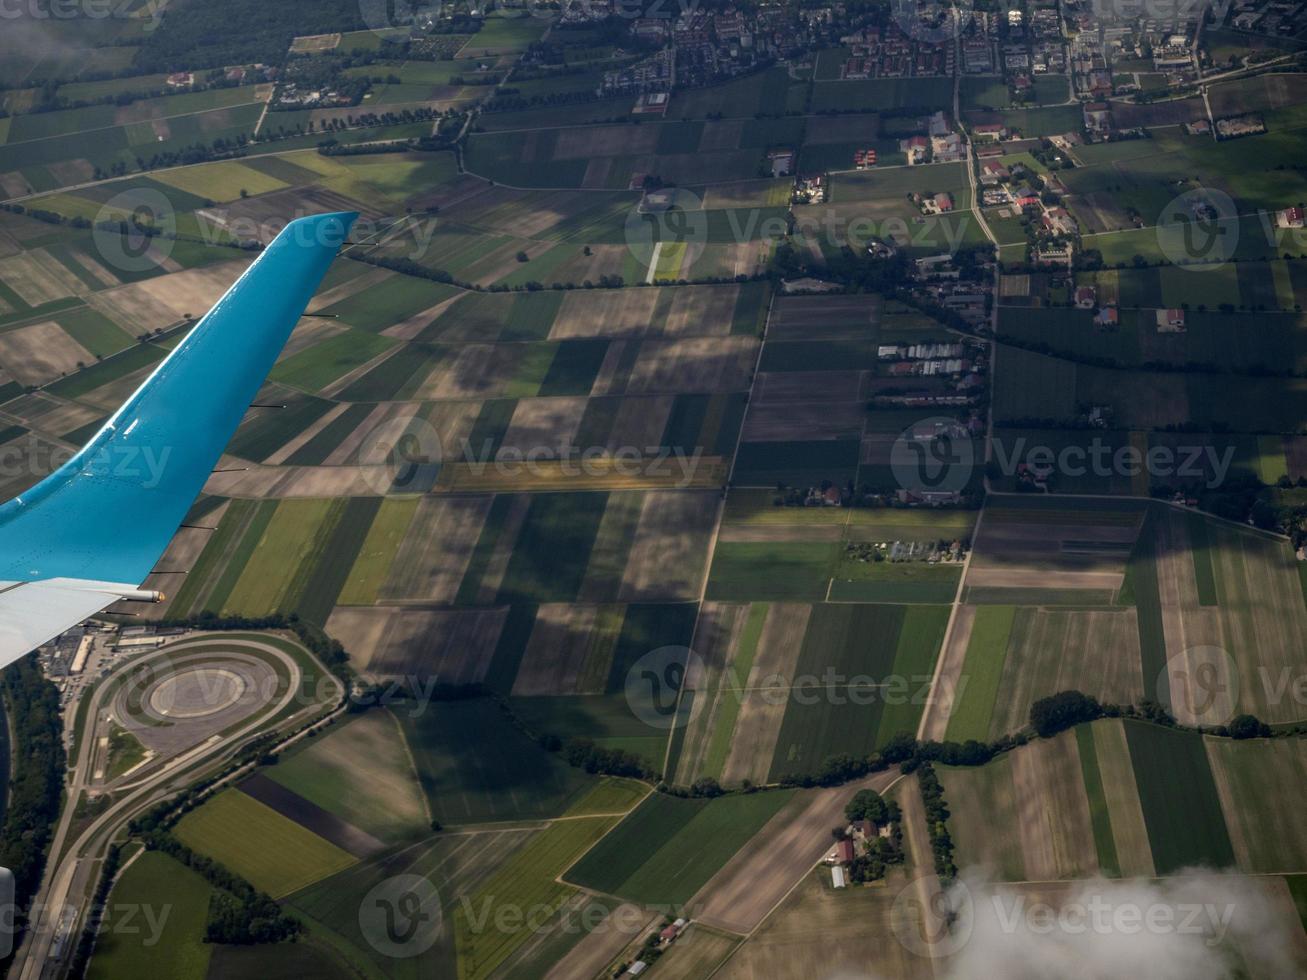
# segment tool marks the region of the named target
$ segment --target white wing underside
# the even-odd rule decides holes
[[[0,582],[0,665],[9,663],[97,613],[122,597],[138,591],[138,586],[76,579],[50,579],[33,582]]]

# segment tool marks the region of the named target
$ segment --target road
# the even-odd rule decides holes
[[[70,846],[65,846],[73,831],[76,803],[89,783],[96,739],[94,735],[112,679],[123,671],[186,649],[212,643],[218,634],[191,635],[141,657],[130,660],[95,687],[72,772],[69,777],[65,805],[50,850],[51,860],[33,904],[33,918],[15,955],[10,975],[25,980],[58,975],[61,964],[50,962],[50,954],[64,907],[71,904],[81,909],[110,840],[123,825],[194,778],[187,770],[229,757],[295,699],[301,687],[302,672],[297,661],[276,646],[251,640],[222,639],[223,647],[248,649],[278,659],[289,671],[289,682],[281,698],[231,735],[220,738],[216,736],[180,754],[138,782],[79,833]]]
[[[942,738],[943,729],[938,714],[952,710],[953,697],[941,698],[940,683],[945,674],[946,655],[950,649],[962,601],[967,575],[984,513],[983,504],[972,537],[972,546],[968,551],[952,604],[930,687],[917,732],[917,739]],[[998,242],[984,217],[978,192],[970,135],[964,132],[964,144],[966,151],[966,171],[970,187],[972,212],[995,249],[994,275],[990,322],[990,336],[996,336],[1001,274],[998,258]],[[987,414],[983,463],[988,463],[992,450],[993,416],[991,399]],[[954,97],[955,122],[960,126],[960,87],[961,77],[959,73],[955,76]],[[991,385],[996,366],[997,343],[989,342],[989,374]],[[955,685],[960,663],[951,668],[949,682]],[[960,45],[960,31],[955,36],[955,44]],[[988,477],[984,476],[984,487],[988,493]]]

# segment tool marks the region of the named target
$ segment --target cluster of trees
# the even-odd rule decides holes
[[[291,939],[303,931],[299,919],[282,912],[275,900],[217,862],[193,851],[169,833],[156,831],[143,838],[146,848],[164,853],[184,864],[199,874],[219,890],[209,904],[205,942],[238,945],[274,943]]]
[[[597,101],[602,97],[595,90],[587,90],[564,92],[555,92],[525,96],[520,94],[517,89],[502,89],[495,96],[483,103],[482,110],[489,113],[521,110],[538,107],[577,104]]]
[[[901,821],[896,818],[891,825],[889,836],[878,836],[867,841],[866,850],[855,857],[849,868],[850,881],[857,884],[881,880],[890,866],[902,863],[905,859]]]
[[[879,827],[889,822],[898,820],[900,815],[897,803],[885,800],[876,790],[865,789],[857,792],[846,805],[844,811],[846,819],[851,822],[867,820]]]
[[[622,776],[645,779],[656,778],[658,774],[649,768],[641,757],[621,749],[606,748],[598,745],[590,738],[574,737],[561,745],[562,756],[568,764],[592,774]],[[547,749],[556,743],[557,736],[546,736],[544,743]]]
[[[354,31],[365,28],[357,0],[278,0],[273,4],[262,0],[225,0],[223,4],[185,3],[170,5],[157,29],[143,35],[144,40],[134,59],[137,70],[144,72],[178,71],[257,63],[281,65],[294,36]]]
[[[936,872],[943,881],[949,881],[956,877],[957,867],[954,858],[954,845],[947,826],[947,820],[950,814],[944,798],[942,786],[932,764],[928,762],[921,765],[918,770],[918,779],[926,815],[928,832],[931,842]]]
[[[14,873],[17,905],[23,906],[37,890],[46,860],[46,852],[60,808],[66,764],[58,690],[42,673],[33,654],[14,662],[2,675],[4,701],[14,745],[0,757],[19,760],[9,777],[9,800],[0,831],[0,864]],[[0,724],[0,737],[5,729]]]
[[[1104,717],[1125,717],[1138,718],[1169,727],[1183,728],[1163,705],[1147,698],[1138,705],[1101,704],[1095,697],[1076,690],[1068,690],[1038,700],[1031,705],[1029,722],[1039,737],[1048,738],[1077,725]],[[1208,734],[1235,739],[1266,738],[1275,736],[1277,732],[1254,715],[1245,713],[1234,717],[1227,725],[1201,726],[1194,730]],[[1297,735],[1303,732],[1297,728],[1281,733],[1287,735]]]
[[[832,755],[813,773],[785,773],[778,781],[779,785],[806,787],[839,785],[897,765],[906,774],[929,767],[932,763],[971,767],[984,765],[999,755],[1026,744],[1034,737],[1049,738],[1076,725],[1103,717],[1134,718],[1170,727],[1181,727],[1165,707],[1155,701],[1145,700],[1136,705],[1101,704],[1095,697],[1070,689],[1041,699],[1030,706],[1030,729],[1007,734],[989,743],[971,739],[961,742],[918,741],[912,733],[901,731],[892,736],[883,747],[867,756]],[[1307,735],[1307,725],[1274,730],[1254,716],[1245,714],[1235,718],[1227,725],[1200,727],[1196,731],[1229,738],[1280,737]]]
[[[429,152],[449,149],[453,144],[450,140],[440,136],[422,136],[399,141],[391,140],[380,142],[371,142],[351,144],[342,144],[333,138],[318,143],[318,154],[325,156],[348,156],[397,153],[406,150]]]
[[[780,785],[806,787],[821,786],[826,787],[840,785],[871,773],[885,769],[888,765],[878,765],[878,760],[874,757],[862,757],[842,753],[828,756],[815,773],[785,773],[779,780]]]

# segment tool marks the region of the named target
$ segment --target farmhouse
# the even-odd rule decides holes
[[[659,941],[664,945],[669,945],[677,939],[688,923],[686,919],[682,918],[678,918],[673,922],[664,927],[659,934]]]
[[[795,203],[819,204],[825,201],[825,183],[822,175],[807,177],[799,177],[796,182],[794,194]]]
[[[1059,207],[1053,207],[1045,211],[1041,218],[1042,225],[1050,232],[1054,234],[1071,234],[1075,232],[1076,226],[1074,219],[1066,209]]]
[[[1011,179],[1011,174],[1007,167],[998,162],[990,162],[984,164],[981,169],[981,180],[983,184],[993,185]]]
[[[939,193],[934,196],[933,201],[935,208],[940,212],[944,212],[953,210],[954,204],[952,197],[947,193]]]
[[[973,128],[973,134],[977,139],[996,140],[1002,140],[1006,138],[1008,132],[1006,126],[1000,123],[979,124]]]
[[[1277,226],[1283,228],[1292,228],[1296,229],[1304,227],[1305,220],[1304,211],[1301,207],[1294,206],[1281,211],[1277,213]]]
[[[1186,328],[1185,321],[1185,310],[1176,308],[1170,309],[1159,309],[1156,314],[1157,329],[1159,333],[1174,333],[1185,332]]]
[[[963,153],[961,138],[958,134],[948,133],[943,136],[931,136],[932,152],[932,157],[935,162],[956,162],[962,159]]]
[[[1085,285],[1077,288],[1075,295],[1075,301],[1078,308],[1085,309],[1092,309],[1096,303],[1096,290],[1094,286],[1089,285]]]
[[[925,163],[930,144],[926,136],[914,136],[900,142],[900,148],[905,154],[910,165]]]
[[[1014,192],[1014,198],[1018,206],[1022,208],[1033,207],[1037,207],[1040,202],[1038,195],[1029,187],[1023,186]]]
[[[1109,105],[1103,102],[1086,103],[1083,110],[1085,128],[1091,132],[1106,132],[1111,130],[1111,117]]]
[[[846,864],[852,862],[855,856],[853,841],[845,839],[838,841],[825,858],[826,863],[833,865]]]

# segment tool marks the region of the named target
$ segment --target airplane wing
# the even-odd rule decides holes
[[[298,219],[288,224],[209,312],[77,454],[47,478],[0,507],[0,668],[121,598],[152,598],[138,588],[169,544],[325,274],[357,215],[345,212]]]

